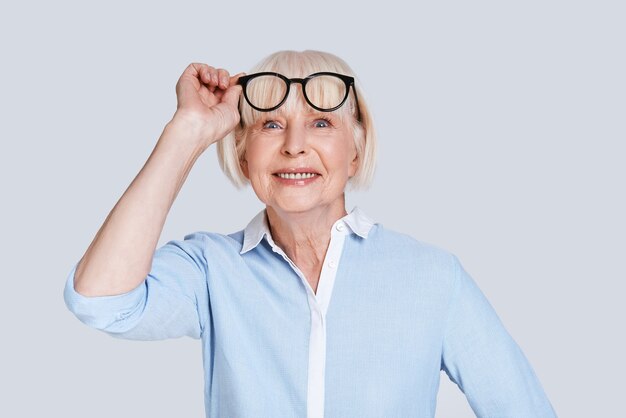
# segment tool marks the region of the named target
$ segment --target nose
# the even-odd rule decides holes
[[[284,142],[281,149],[281,154],[288,156],[297,156],[301,154],[306,154],[308,149],[308,143],[305,130],[301,127],[295,124],[291,124],[291,126],[288,126],[285,130],[284,138]]]

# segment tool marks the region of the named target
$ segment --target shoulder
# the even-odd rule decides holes
[[[238,247],[240,250],[243,234],[243,230],[227,235],[215,232],[201,231],[195,231],[184,235],[183,240],[177,239],[170,240],[162,247],[177,247],[189,253],[204,253],[208,252],[212,254],[238,252]]]
[[[372,239],[372,244],[379,247],[384,248],[397,253],[408,253],[415,255],[440,259],[449,259],[455,255],[452,252],[446,249],[432,243],[417,239],[409,234],[390,229],[377,222],[372,228],[369,235]]]
[[[412,264],[418,264],[423,267],[446,269],[452,272],[457,268],[458,258],[449,250],[436,245],[416,238],[408,234],[390,229],[386,228],[381,223],[376,223],[370,232],[371,241],[369,246],[371,250],[380,254],[377,258],[385,257],[391,261]]]

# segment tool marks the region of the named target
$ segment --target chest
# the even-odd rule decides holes
[[[322,265],[320,265],[309,268],[304,269],[299,267],[304,276],[309,284],[313,290],[313,292],[317,294],[317,289],[320,281]]]

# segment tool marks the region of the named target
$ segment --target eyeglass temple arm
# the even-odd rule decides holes
[[[351,84],[354,94],[356,103],[357,113],[357,119],[360,123],[361,121],[361,116],[359,104],[356,87],[354,83]]]
[[[241,93],[238,100],[238,104],[237,108],[240,116],[240,125],[242,129],[244,128],[243,121],[242,112],[241,114],[242,105],[241,107],[243,93]]]

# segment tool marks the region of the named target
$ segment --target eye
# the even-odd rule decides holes
[[[320,128],[330,127],[331,125],[331,121],[328,119],[324,117],[320,117],[314,122],[314,126]]]
[[[280,125],[276,122],[273,120],[266,120],[260,125],[265,129],[279,129],[280,127]]]

